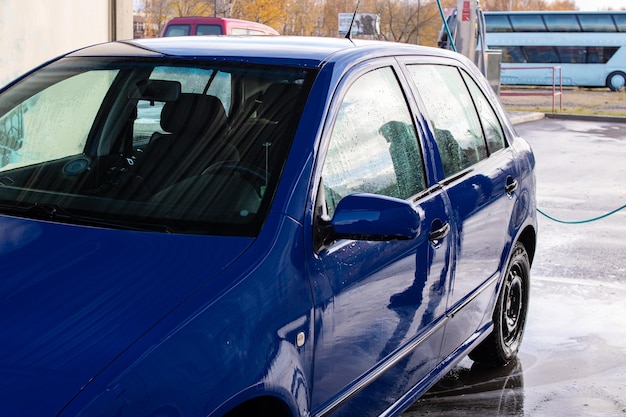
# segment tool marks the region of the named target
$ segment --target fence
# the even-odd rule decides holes
[[[501,91],[500,96],[528,96],[532,95],[543,96],[552,96],[552,112],[555,113],[555,98],[559,96],[559,111],[562,111],[562,96],[563,92],[562,85],[562,66],[534,66],[532,67],[502,67],[500,71],[511,70],[541,70],[550,69],[552,73],[552,85],[551,91],[540,90],[510,91]],[[558,73],[558,84],[557,81],[557,71]]]

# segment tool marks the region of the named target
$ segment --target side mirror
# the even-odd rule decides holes
[[[332,238],[339,239],[372,240],[378,241],[397,240],[407,240],[417,238],[420,232],[421,214],[408,202],[397,198],[365,193],[347,195],[338,204],[330,224]]]

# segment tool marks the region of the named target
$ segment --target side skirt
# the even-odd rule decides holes
[[[441,379],[441,377],[449,372],[476,347],[490,334],[493,328],[493,323],[490,322],[476,332],[462,345],[446,358],[432,371],[395,403],[379,416],[384,417],[397,416],[409,407],[420,397],[424,394]]]

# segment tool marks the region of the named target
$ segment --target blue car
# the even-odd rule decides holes
[[[194,37],[137,40],[94,45],[54,59],[3,88],[0,98],[0,416],[156,417],[245,416],[397,416],[466,356],[494,367],[506,364],[516,356],[523,336],[528,306],[530,269],[536,246],[534,157],[528,143],[518,137],[486,80],[466,58],[448,51],[377,41],[296,37]]]

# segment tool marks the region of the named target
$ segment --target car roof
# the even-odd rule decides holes
[[[328,62],[337,62],[345,59],[353,61],[369,57],[410,55],[451,56],[449,51],[422,46],[383,41],[322,37],[272,36],[193,36],[191,37],[171,37],[139,39],[101,44],[79,50],[68,56],[161,56],[175,58],[239,61],[262,63],[281,63],[295,66],[316,67]]]
[[[165,26],[164,31],[170,26],[185,25],[212,25],[240,27],[255,30],[261,30],[268,34],[279,35],[277,31],[271,27],[261,23],[257,22],[239,19],[219,17],[189,16],[183,17],[174,17],[167,22]]]
[[[243,23],[264,26],[268,26],[261,23],[240,19],[219,17],[203,16],[186,16],[182,17],[175,17],[169,20],[166,24],[174,23],[172,24],[187,23],[220,23],[224,22]]]

